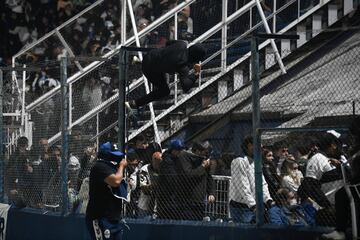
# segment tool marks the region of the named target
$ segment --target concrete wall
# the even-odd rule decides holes
[[[159,240],[163,239],[170,240],[206,240],[225,240],[240,239],[244,240],[248,239],[254,240],[258,239],[275,240],[284,239],[301,240],[308,239],[306,240],[316,239],[324,229],[285,228],[273,227],[269,226],[261,228],[257,228],[254,226],[240,226],[225,224],[221,226],[215,223],[180,221],[152,221],[154,222],[128,221],[131,230],[126,234],[125,239],[148,240]],[[45,214],[30,210],[12,210],[9,212],[7,229],[7,240],[43,240],[73,240],[88,239],[88,236],[83,216],[70,216],[64,217],[49,213]]]

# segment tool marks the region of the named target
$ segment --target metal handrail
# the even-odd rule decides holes
[[[105,1],[103,0],[97,0],[97,1],[80,12],[69,19],[53,30],[46,34],[42,37],[36,41],[30,44],[23,49],[22,49],[16,54],[12,57],[13,64],[15,64],[15,59],[24,53],[28,51],[37,45],[56,33],[56,31],[58,31],[65,27],[71,23],[75,20],[79,19],[78,18],[94,8],[103,2]]]
[[[150,24],[149,26],[138,33],[139,37],[140,38],[146,35],[168,20],[175,14],[179,12],[185,7],[196,1],[197,0],[187,0],[178,5],[174,8]],[[90,73],[105,62],[101,61],[95,61],[82,69],[84,71],[80,71],[68,78],[67,83],[69,84],[75,82],[84,76]],[[33,102],[26,106],[26,111],[31,111],[39,105],[43,103],[49,98],[56,94],[60,91],[60,87],[57,86],[37,99],[33,101]],[[109,59],[116,55],[119,51],[122,45],[119,45],[114,49],[110,51],[102,57]],[[135,42],[135,36],[131,36],[122,46],[129,46]]]
[[[227,67],[227,72],[221,72],[215,75],[198,88],[193,91],[180,100],[165,111],[155,117],[155,121],[158,121],[164,117],[170,112],[174,110],[188,100],[207,87],[218,79],[223,76],[229,71],[235,68],[237,65],[250,57],[250,53],[248,53]],[[278,32],[280,35],[288,31],[302,21],[318,10],[322,7],[329,3],[332,0],[324,0],[312,8]],[[128,140],[132,139],[140,133],[152,125],[152,121],[150,121],[129,135]],[[200,42],[199,39],[206,40],[207,38],[203,37],[204,34],[208,34],[211,30],[211,32],[215,33],[222,28],[222,24],[217,24],[218,30],[216,31],[213,30],[214,27],[205,33],[193,41],[196,42]],[[94,108],[87,114],[80,118],[86,121],[93,116],[97,114]],[[249,28],[249,30],[231,42],[227,47],[229,47],[233,45],[244,37],[246,33],[251,32]],[[142,77],[129,86],[130,91],[133,85],[135,87],[140,85],[142,82]],[[270,40],[267,40],[258,46],[260,50],[270,43]],[[112,101],[116,101],[115,97],[118,97],[118,94],[111,97]],[[285,5],[288,6],[292,3],[299,0],[293,0]],[[108,99],[100,105],[107,105],[108,101]],[[228,21],[236,20],[228,16]],[[73,126],[81,122],[79,118]],[[255,25],[252,29],[257,28],[261,23]],[[231,16],[239,14],[238,12],[234,12]],[[244,13],[242,8],[237,11]],[[286,8],[280,8],[278,13]],[[100,107],[97,107],[98,111],[100,111]],[[254,0],[249,3],[256,2]],[[51,140],[56,139],[52,137]],[[242,15],[240,14],[238,17]]]

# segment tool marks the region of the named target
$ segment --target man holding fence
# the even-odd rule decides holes
[[[201,69],[199,62],[205,60],[206,51],[203,45],[199,44],[196,44],[188,48],[186,43],[183,41],[169,41],[165,47],[151,50],[144,57],[142,64],[142,69],[143,73],[150,83],[152,83],[154,87],[153,91],[138,99],[126,103],[126,107],[131,111],[133,109],[147,104],[153,101],[159,100],[169,95],[170,91],[165,74],[168,73],[172,74],[177,72],[179,75],[180,83],[183,90],[186,94],[191,89],[195,82],[196,77],[198,77]],[[194,70],[194,75],[189,75],[189,71],[193,68]]]

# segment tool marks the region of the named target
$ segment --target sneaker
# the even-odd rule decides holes
[[[335,230],[335,231],[325,234],[322,234],[322,238],[324,239],[339,240],[345,240],[346,238],[345,234],[344,232],[340,232]]]

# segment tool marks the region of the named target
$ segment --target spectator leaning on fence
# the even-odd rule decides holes
[[[232,161],[231,168],[231,179],[229,192],[231,217],[233,218],[233,221],[243,223],[255,223],[255,212],[256,208],[255,191],[255,175],[253,155],[253,143],[252,136],[246,136],[241,146],[245,156],[236,158]],[[268,209],[273,205],[273,202],[269,192],[268,185],[263,176],[263,199],[265,204]]]
[[[212,175],[209,174],[210,161],[209,158],[211,150],[211,144],[207,141],[203,142],[195,142],[192,147],[191,151],[182,151],[179,155],[179,159],[175,163],[177,172],[179,179],[178,185],[175,188],[176,203],[179,207],[179,215],[180,219],[189,220],[202,220],[204,217],[204,213],[206,196],[208,196],[207,202],[212,203],[215,201]]]
[[[176,199],[175,200],[176,187],[179,183],[179,179],[176,170],[176,162],[179,161],[179,156],[186,147],[181,139],[173,139],[170,143],[170,147],[163,153],[159,171],[160,172],[159,181],[158,204],[158,217],[164,219],[175,219],[179,217],[178,213],[179,215]]]

